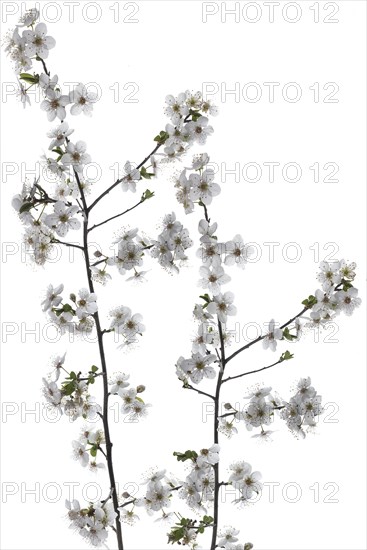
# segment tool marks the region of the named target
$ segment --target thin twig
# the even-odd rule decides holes
[[[84,250],[83,246],[71,243],[64,242],[57,239],[53,239],[52,243],[59,244],[69,247],[71,247],[79,249],[83,251]]]
[[[183,385],[183,388],[188,389],[195,391],[199,394],[206,396],[212,399],[213,400],[215,400],[215,398],[214,396],[203,391],[199,390],[198,389],[194,387],[189,384],[185,384],[187,385]]]
[[[88,229],[89,232],[119,217],[120,217],[133,210],[141,204],[147,199],[143,198],[136,204],[132,207],[127,209],[126,210],[107,219],[102,222],[99,223],[94,225]]]
[[[98,202],[123,181],[123,178],[119,178],[108,188],[96,198],[94,202],[93,201],[89,207],[89,212],[95,207]],[[158,143],[156,147],[154,148],[150,154],[145,157],[145,159],[135,168],[138,170],[148,161],[151,156],[155,154],[162,145],[162,143]]]
[[[240,348],[229,356],[226,360],[227,363],[243,351],[249,348],[253,345],[259,342],[265,338],[267,334],[260,336],[254,340],[244,346]],[[280,325],[280,329],[282,329],[289,325],[296,319],[304,314],[309,308],[305,306],[301,312],[296,315],[288,321],[281,326]]]
[[[268,366],[262,367],[262,368],[246,372],[238,375],[225,378],[222,382],[223,383],[227,382],[228,381],[243,377],[244,376],[262,371],[268,369],[285,361],[284,359],[279,359],[279,360]]]

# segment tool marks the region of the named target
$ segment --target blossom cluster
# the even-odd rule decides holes
[[[133,314],[130,308],[126,306],[119,306],[110,311],[110,316],[111,320],[110,331],[114,331],[118,335],[122,336],[123,340],[119,347],[127,346],[137,342],[137,336],[142,334],[145,330],[145,327],[142,322],[142,317],[139,313]]]
[[[65,364],[66,352],[61,356],[56,356],[52,361],[52,369],[47,379],[43,378],[43,386],[42,393],[48,405],[69,417],[72,422],[80,418],[93,422],[100,419],[99,415],[102,411],[100,406],[89,392],[90,385],[94,385],[96,377],[100,376],[98,367],[93,364],[87,373],[67,371],[64,365]],[[67,375],[63,381],[58,384],[62,370]],[[83,436],[85,440],[85,432]]]
[[[134,273],[133,278],[137,279],[139,276],[142,277],[141,273],[136,270],[143,265],[143,260],[144,252],[150,244],[146,238],[142,238],[138,233],[138,228],[133,229],[126,229],[121,231],[118,237],[114,242],[114,245],[117,245],[117,253],[112,256],[106,257],[106,265],[112,266],[116,267],[121,275],[125,275],[127,271],[133,271]]]
[[[13,31],[9,33],[5,40],[5,50],[14,64],[14,69],[17,74],[32,68],[32,62],[31,58],[37,56],[42,59],[46,59],[49,54],[49,50],[55,47],[56,42],[52,37],[47,35],[47,26],[43,23],[38,23],[34,30],[24,30],[20,36],[19,32],[19,28],[24,27],[33,27],[39,16],[38,10],[34,9],[27,11],[22,17],[19,23]]]
[[[179,93],[177,97],[170,95],[166,96],[166,102],[165,113],[170,119],[171,123],[167,124],[164,131],[161,135],[165,145],[164,153],[168,158],[172,159],[181,157],[193,143],[205,144],[208,136],[213,133],[213,128],[208,124],[209,120],[205,114],[209,114],[215,117],[218,113],[218,109],[207,100],[204,100],[200,92],[193,93],[188,90],[185,92]]]
[[[251,543],[247,543],[243,544],[238,542],[239,540],[237,536],[240,531],[231,526],[224,526],[218,533],[218,537],[219,539],[217,543],[217,547],[222,548],[226,550],[250,550],[254,547]],[[246,464],[245,462],[241,464]]]
[[[97,547],[104,545],[108,536],[108,528],[113,527],[117,514],[114,509],[113,505],[111,501],[90,503],[87,508],[81,508],[79,501],[75,500],[72,501],[66,500],[65,504],[68,511],[67,516],[71,523],[70,527],[78,533],[92,546]]]
[[[233,502],[238,503],[245,503],[252,498],[253,493],[260,494],[262,487],[260,480],[262,477],[261,473],[257,471],[252,471],[252,467],[249,463],[242,461],[238,461],[231,464],[230,467],[231,474],[229,478],[229,483],[240,492],[241,496]]]
[[[193,157],[191,168],[184,168],[175,180],[175,186],[177,190],[176,196],[179,203],[183,205],[186,215],[194,211],[194,202],[206,206],[212,203],[213,198],[219,195],[221,190],[220,186],[214,181],[214,172],[211,168],[206,167],[209,161],[209,156],[205,153]]]
[[[130,377],[124,373],[115,373],[109,380],[109,384],[111,387],[109,391],[110,395],[117,395],[122,399],[121,411],[123,415],[128,415],[131,422],[135,422],[144,417],[148,414],[148,408],[152,405],[146,404],[140,396],[145,390],[145,385],[139,385],[135,388],[126,389],[131,384],[127,381]]]
[[[219,462],[220,447],[217,443],[207,448],[201,450],[198,454],[194,451],[190,451],[183,454],[179,453],[175,453],[178,460],[190,460],[191,471],[186,477],[179,492],[179,497],[185,500],[189,508],[197,512],[207,512],[206,505],[214,500],[214,491],[215,487],[214,478],[214,473],[213,466]]]
[[[121,521],[131,524],[139,518],[134,511],[135,507],[143,507],[150,516],[158,512],[161,516],[155,521],[162,521],[168,524],[172,524],[177,514],[167,511],[171,506],[171,500],[174,492],[178,492],[179,498],[185,501],[189,508],[199,514],[207,512],[207,506],[213,502],[214,496],[214,467],[219,461],[220,446],[216,444],[208,448],[201,449],[199,453],[189,450],[184,453],[176,452],[174,454],[179,462],[189,462],[189,472],[183,481],[166,474],[166,470],[153,469],[147,476],[142,485],[146,485],[146,492],[144,497],[134,498],[127,493],[122,496],[126,502],[122,503],[120,509]],[[205,515],[199,523],[195,520],[184,520],[179,523],[179,529],[173,527],[168,542],[178,542],[195,547],[197,534],[203,532],[203,525],[210,526],[214,519]],[[131,504],[132,508],[126,508]]]
[[[344,313],[348,316],[351,316],[356,308],[361,304],[361,300],[358,296],[358,289],[354,287],[352,283],[356,275],[355,271],[356,267],[355,263],[348,264],[344,259],[340,261],[328,262],[324,261],[320,263],[320,270],[317,276],[318,281],[322,283],[322,289],[317,289],[314,296],[310,296],[308,302],[313,307],[310,316],[312,326],[323,326],[340,313]]]
[[[187,259],[186,250],[193,246],[193,242],[190,238],[188,230],[177,220],[174,212],[173,212],[164,216],[162,225],[163,227],[161,232],[156,239],[151,241],[150,253],[151,257],[157,259],[158,263],[164,268],[170,271],[178,273],[179,269],[175,262],[179,261],[181,264]]]
[[[61,295],[65,286],[61,284],[57,286],[49,285],[44,299],[42,303],[43,311],[48,313],[51,322],[60,330],[61,334],[68,332],[73,332],[87,333],[91,332],[94,326],[93,316],[98,310],[97,301],[97,297],[95,293],[90,293],[87,289],[83,288],[79,290],[78,295],[70,294],[70,299],[71,303],[64,303]]]
[[[89,385],[94,383],[96,367],[92,368],[85,376],[81,373],[70,372],[64,382],[59,386],[57,381],[43,378],[43,394],[48,404],[67,416],[73,421],[81,417],[85,420],[92,421],[98,420],[98,415],[102,410],[100,406],[96,401],[95,397],[89,394]]]
[[[96,472],[100,469],[102,469],[106,466],[102,463],[97,463],[96,458],[98,451],[101,450],[101,447],[105,442],[104,430],[100,429],[95,429],[89,426],[84,426],[78,439],[72,441],[73,453],[73,458],[80,463],[83,468],[89,465],[90,471]],[[93,460],[89,460],[91,456]]]
[[[319,416],[324,412],[321,403],[321,397],[311,385],[311,379],[308,377],[299,380],[296,387],[296,393],[287,401],[272,393],[272,387],[263,387],[257,386],[248,394],[244,398],[249,401],[243,410],[236,410],[228,403],[225,407],[227,411],[219,420],[219,431],[229,438],[234,434],[239,432],[234,424],[243,421],[250,432],[255,428],[261,428],[260,433],[256,433],[253,437],[268,440],[274,431],[265,428],[273,423],[275,413],[278,413],[283,420],[285,420],[287,426],[296,437],[305,438],[306,435],[305,428],[309,430],[315,427]]]
[[[310,377],[300,379],[297,385],[297,390],[294,396],[290,399],[288,403],[284,403],[280,411],[280,416],[285,420],[288,427],[296,437],[305,438],[306,434],[304,428],[307,427],[310,429],[316,426],[318,417],[324,412],[321,403],[321,397],[312,386]]]

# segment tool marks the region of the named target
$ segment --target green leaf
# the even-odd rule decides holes
[[[179,462],[181,461],[184,462],[187,460],[195,460],[198,456],[198,454],[194,451],[188,450],[184,453],[176,452],[173,453],[173,456],[177,456],[176,457]]]
[[[28,202],[24,202],[19,211],[19,214],[21,214],[25,212],[30,211],[30,209],[34,206],[33,203]]]
[[[297,339],[297,336],[293,335],[289,332],[289,328],[287,326],[283,331],[283,337],[288,340],[291,341]]]
[[[24,81],[33,84],[37,84],[39,81],[39,75],[32,75],[28,73],[20,73],[19,78]]]
[[[72,380],[76,380],[77,378],[77,376],[75,372],[73,371],[71,371],[69,375],[69,378]]]
[[[63,307],[63,311],[66,312],[73,312],[74,314],[74,311],[71,305],[69,304],[64,304]]]
[[[141,177],[147,179],[151,179],[154,175],[154,173],[149,173],[145,167],[142,167],[140,171]]]
[[[317,303],[317,299],[312,295],[311,294],[308,298],[308,299],[303,300],[302,303],[305,307],[310,308],[311,308]]]
[[[75,385],[73,380],[72,382],[66,383],[63,387],[63,391],[64,395],[69,396],[74,392],[75,388]]]
[[[154,138],[154,142],[155,141],[162,145],[163,144],[164,144],[167,139],[168,139],[169,135],[168,133],[164,131],[160,131],[159,135],[158,135]]]
[[[91,372],[96,373],[98,371],[98,367],[95,365],[94,364],[91,368]]]
[[[90,449],[90,453],[92,457],[96,457],[97,455],[97,450],[98,450],[96,446],[94,446]]]
[[[168,543],[169,543],[173,544],[178,542],[184,537],[185,533],[185,528],[183,527],[175,527],[177,528],[172,528],[171,532],[168,535]]]
[[[199,297],[204,300],[207,304],[211,302],[211,300],[208,294],[206,293],[207,294],[201,295]]]
[[[153,197],[154,196],[154,192],[153,192],[148,189],[142,194],[141,201],[147,200]]]
[[[352,283],[344,279],[342,281],[343,286],[343,290],[346,291],[349,289],[353,287]]]
[[[193,121],[197,121],[202,115],[201,115],[200,111],[196,110],[193,110],[191,108],[189,113],[191,116]]]
[[[202,519],[201,521],[206,524],[209,525],[209,524],[213,523],[214,519],[212,516],[209,516],[205,515]]]
[[[293,358],[294,356],[294,354],[291,354],[288,350],[286,351],[281,355],[280,360],[280,361],[289,360]]]

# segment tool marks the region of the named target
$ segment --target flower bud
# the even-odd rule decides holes
[[[136,389],[137,393],[142,393],[145,391],[146,387],[143,385],[138,385]]]
[[[224,407],[226,410],[230,410],[233,409],[232,405],[230,403],[226,403],[224,406]]]
[[[97,258],[101,257],[102,255],[102,253],[101,252],[97,250],[97,251],[94,252],[94,256]]]
[[[125,491],[122,495],[122,498],[125,499],[129,498],[130,496],[130,494],[129,493]]]
[[[71,293],[70,296],[70,300],[74,302],[76,302],[76,295],[73,293]]]
[[[244,550],[251,550],[253,548],[253,544],[251,543],[246,543],[244,546]]]

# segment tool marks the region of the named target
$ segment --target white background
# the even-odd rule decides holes
[[[96,8],[75,5],[75,23],[69,24],[69,11],[63,2],[52,2],[42,20],[55,19],[56,3],[61,20],[47,27],[58,43],[47,61],[52,73],[57,73],[61,82],[97,82],[103,92],[92,119],[80,116],[69,121],[76,139],[85,139],[93,159],[103,167],[103,176],[93,189],[95,196],[114,181],[111,165],[129,160],[138,163],[152,150],[153,138],[165,125],[164,96],[212,83],[220,90],[213,98],[220,108],[220,117],[211,120],[216,131],[205,147],[213,162],[233,168],[234,164],[258,163],[264,171],[261,180],[256,183],[217,174],[223,191],[210,209],[211,218],[219,223],[219,237],[225,241],[240,232],[246,241],[258,242],[263,257],[242,271],[232,269],[229,289],[235,291],[239,327],[255,322],[261,326],[273,316],[281,324],[301,310],[300,302],[316,289],[317,262],[334,251],[334,257],[358,262],[358,282],[363,300],[364,265],[365,133],[365,2],[359,1],[338,2],[337,24],[322,21],[334,8],[317,1],[321,22],[314,22],[315,2],[297,2],[301,15],[299,22],[289,23],[282,16],[283,1],[275,10],[275,22],[269,23],[268,8],[260,1],[261,17],[255,24],[219,13],[202,22],[202,2],[148,2],[138,2],[137,24],[122,21],[133,9],[120,2],[120,21],[115,23],[110,1],[100,3],[101,19],[93,24]],[[95,478],[71,459],[71,440],[78,436],[82,422],[48,422],[39,414],[23,415],[26,408],[42,412],[41,378],[46,375],[51,356],[67,351],[67,367],[82,370],[99,361],[95,343],[68,343],[66,336],[53,344],[42,331],[46,321],[39,305],[46,285],[64,283],[67,294],[86,285],[84,267],[77,252],[72,262],[64,249],[60,260],[43,268],[32,268],[16,250],[23,229],[10,206],[11,197],[20,190],[25,168],[30,171],[48,145],[49,124],[37,101],[24,111],[12,93],[3,93],[15,79],[7,59],[3,65],[2,131],[3,145],[2,202],[3,277],[2,281],[3,331],[2,400],[13,415],[2,416],[2,479],[3,483],[2,542],[3,549],[84,549],[84,541],[68,529],[63,500],[69,497],[68,482],[80,482],[74,496],[81,499],[87,482],[108,487],[105,473]],[[257,550],[365,549],[365,369],[364,350],[365,324],[362,306],[352,318],[337,317],[338,334],[324,333],[316,343],[312,331],[296,345],[281,343],[275,354],[255,346],[229,364],[228,373],[234,374],[271,364],[287,348],[296,354],[292,361],[224,387],[223,402],[240,403],[249,386],[258,382],[270,385],[287,399],[298,377],[309,376],[329,407],[328,422],[320,421],[317,433],[301,441],[294,439],[278,419],[272,443],[260,445],[241,425],[238,436],[229,441],[221,437],[223,478],[232,460],[243,459],[262,472],[264,481],[278,483],[273,503],[266,488],[259,502],[239,511],[231,504],[232,494],[221,508],[221,525],[230,524],[240,529],[242,542],[251,541]],[[103,324],[111,307],[124,304],[143,314],[147,330],[137,351],[126,353],[117,350],[112,338],[106,337],[109,370],[129,372],[133,383],[147,385],[146,398],[153,406],[147,419],[137,424],[111,422],[116,474],[122,492],[127,483],[140,483],[142,473],[155,464],[184,477],[186,469],[172,457],[173,450],[199,449],[212,444],[212,422],[203,420],[203,400],[196,393],[182,390],[173,369],[179,355],[189,356],[194,327],[191,310],[198,297],[197,283],[199,262],[192,248],[189,267],[172,277],[151,262],[146,285],[132,286],[116,273],[111,285],[97,288]],[[151,236],[157,235],[160,218],[173,209],[197,241],[198,211],[186,217],[177,202],[171,178],[173,165],[157,181],[139,184],[138,197],[149,186],[157,196],[123,219],[95,231],[94,239],[106,249],[121,225],[137,226]],[[126,549],[161,549],[166,547],[166,529],[140,511],[141,521],[135,528],[123,527]],[[96,222],[134,204],[137,198],[117,188],[94,212]],[[270,183],[263,162],[299,163],[303,178],[293,183],[284,181],[279,168],[274,183]],[[241,92],[249,81],[259,84],[263,96],[256,102],[244,98],[223,93],[238,86]],[[302,98],[293,104],[282,96],[283,85],[296,81],[302,90]],[[2,34],[18,20],[4,13],[20,7],[20,3],[2,2]],[[297,242],[302,250],[299,262],[286,261],[281,252],[288,242]],[[328,161],[339,165],[338,182],[325,183],[323,167]],[[324,103],[326,82],[338,83],[335,103]],[[126,83],[135,83],[137,103],[127,103]],[[319,161],[322,180],[316,184],[309,166]],[[263,82],[279,82],[272,103]],[[117,103],[109,87],[118,81],[121,93]],[[320,82],[320,101],[316,103],[310,86]],[[298,484],[301,492],[296,503],[292,487],[284,493],[288,484]],[[40,499],[24,493],[39,483]],[[279,243],[272,262],[269,256],[269,242]],[[310,487],[317,483],[321,491],[318,503]],[[36,327],[40,336],[24,335],[25,330]],[[8,177],[10,163],[16,163],[18,172]],[[186,511],[176,497],[172,508]],[[339,488],[330,503],[327,498],[334,486]],[[5,336],[11,322],[17,334]],[[5,495],[12,482],[16,494]],[[296,17],[291,6],[285,16]],[[251,7],[247,18],[255,18]]]

